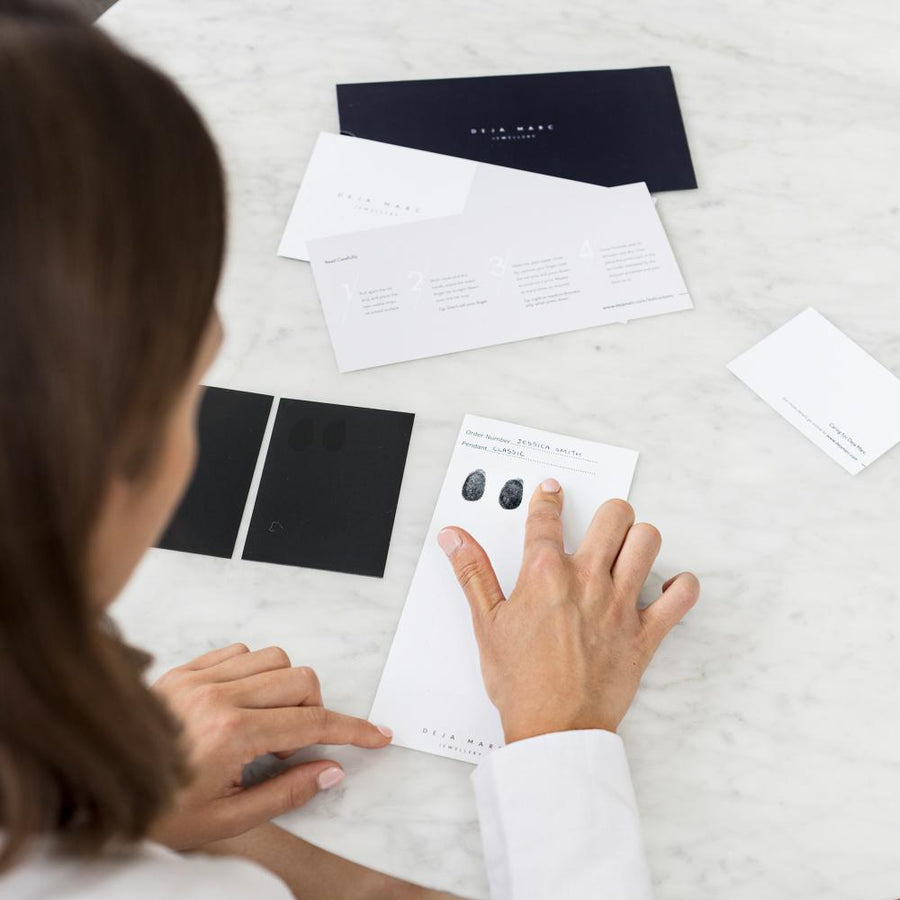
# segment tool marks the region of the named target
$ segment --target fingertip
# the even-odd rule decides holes
[[[635,518],[635,512],[633,506],[626,500],[622,498],[611,498],[603,503],[600,508],[602,510],[614,510],[621,514],[623,518],[630,521],[629,526],[634,524]]]
[[[559,482],[554,478],[546,478],[535,489],[529,501],[529,513],[544,509],[554,509],[559,512],[563,503],[563,491]]]
[[[319,791],[327,790],[334,787],[343,781],[345,777],[345,771],[335,763],[320,771],[316,778],[316,784]]]
[[[683,573],[683,575],[691,598],[690,603],[691,608],[696,604],[699,599],[701,591],[701,587],[699,579],[692,572]]]
[[[696,603],[699,598],[701,588],[699,580],[692,572],[682,572],[666,581],[663,585],[663,592],[667,591],[677,582],[679,586],[679,590],[684,592],[684,598],[688,607],[692,607]]]
[[[463,543],[463,538],[461,532],[453,526],[443,528],[438,534],[437,543],[446,556],[450,557],[459,550]]]
[[[532,496],[532,503],[538,503],[542,501],[556,503],[561,503],[563,498],[563,493],[561,485],[556,479],[551,477],[543,480],[535,490]]]
[[[636,530],[647,538],[653,544],[659,548],[662,544],[662,535],[658,528],[651,523],[645,522],[638,522],[631,526],[632,531]]]
[[[357,745],[366,749],[380,749],[390,745],[393,739],[393,730],[387,726],[373,723],[363,719],[362,722],[365,722],[365,727],[361,732]]]
[[[654,647],[658,646],[668,632],[687,615],[696,603],[699,596],[700,588],[699,580],[692,572],[682,572],[666,581],[659,597],[640,612],[641,620],[649,629]]]

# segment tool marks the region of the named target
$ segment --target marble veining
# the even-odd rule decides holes
[[[351,0],[321,5],[275,0],[120,0],[99,25],[166,69],[198,104],[219,140],[230,177],[230,253],[220,298],[228,336],[210,383],[295,397],[414,411],[417,417],[384,580],[152,551],[116,609],[127,635],[157,654],[156,672],[225,642],[278,643],[321,674],[327,703],[347,712],[367,714],[462,415],[469,411],[640,450],[632,497],[640,515],[661,527],[665,541],[648,594],[669,574],[690,566],[704,582],[701,603],[658,653],[622,731],[629,750],[659,900],[895,898],[900,892],[900,746],[898,738],[900,555],[897,551],[900,448],[854,478],[845,473],[725,370],[726,362],[811,304],[887,366],[900,374],[900,179],[900,6],[879,0],[711,2],[477,0]],[[659,195],[659,208],[695,303],[693,311],[339,376],[307,264],[276,258],[276,247],[317,132],[336,129],[335,82],[654,65],[673,66],[700,189]],[[468,765],[395,748],[376,753],[337,749],[349,773],[344,785],[282,820],[300,835],[364,863],[475,898],[487,897]]]

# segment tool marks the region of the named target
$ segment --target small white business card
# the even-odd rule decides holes
[[[900,380],[815,310],[808,308],[727,365],[728,369],[809,439],[851,474],[856,474],[900,441]]]

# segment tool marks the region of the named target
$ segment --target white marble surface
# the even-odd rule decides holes
[[[853,479],[728,374],[724,364],[807,305],[814,305],[895,372],[900,373],[900,6],[887,0],[652,3],[648,0],[545,2],[202,0],[120,0],[100,24],[172,74],[204,111],[222,147],[230,177],[232,244],[220,301],[229,335],[212,383],[291,396],[410,410],[418,414],[385,579],[381,580],[152,551],[116,609],[129,636],[157,653],[159,669],[226,642],[278,643],[320,672],[330,705],[361,715],[369,708],[461,416],[469,411],[637,448],[641,454],[632,497],[640,515],[660,525],[665,539],[654,581],[689,566],[703,579],[702,602],[658,653],[622,731],[628,745],[659,899],[896,898],[900,893],[900,748],[897,705],[900,668],[899,448]],[[308,267],[274,254],[316,132],[337,127],[333,85],[342,81],[618,67],[672,64],[701,189],[661,195],[658,204],[695,301],[695,311],[342,376],[338,376]],[[294,831],[356,860],[473,897],[487,896],[467,765],[394,748],[378,753],[337,752],[349,770],[344,786],[284,819]]]

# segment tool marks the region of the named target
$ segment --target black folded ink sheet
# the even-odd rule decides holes
[[[379,577],[383,576],[414,417],[413,414],[282,398],[279,405],[242,558]]]
[[[228,558],[232,556],[273,400],[272,396],[241,391],[210,387],[203,394],[198,419],[199,453],[194,475],[174,516],[157,547]]]
[[[665,66],[632,69],[345,84],[336,85],[341,132],[348,135],[606,186],[646,182],[650,192],[696,188],[696,181],[671,69]]]

